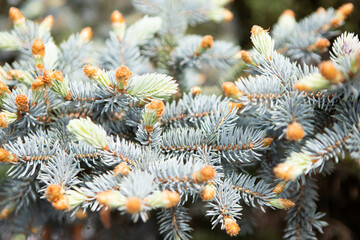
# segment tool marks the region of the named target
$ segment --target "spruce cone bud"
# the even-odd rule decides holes
[[[96,67],[89,65],[85,65],[84,68],[84,73],[87,77],[91,78],[95,78],[99,76],[101,71],[98,67]]]
[[[285,189],[286,183],[284,182],[278,182],[280,183],[276,184],[273,190],[274,193],[279,194]]]
[[[22,95],[17,95],[15,99],[15,102],[17,106],[18,111],[22,112],[23,113],[28,112],[29,110],[29,101],[27,97],[25,95],[21,94]]]
[[[326,12],[325,8],[321,7],[319,7],[316,11],[317,14],[325,14]]]
[[[223,13],[224,15],[224,20],[227,22],[231,21],[233,18],[233,13],[227,9],[224,9]]]
[[[252,59],[251,55],[248,51],[244,50],[241,50],[240,52],[242,60],[246,63],[249,64],[251,64],[253,60]]]
[[[290,16],[294,18],[295,18],[295,14],[294,11],[290,10],[292,9],[288,9],[286,10],[281,14],[284,15]]]
[[[286,181],[289,181],[294,179],[295,174],[294,174],[296,169],[295,168],[294,166],[284,163],[280,163],[274,168],[274,172],[278,178],[282,179]]]
[[[32,84],[31,89],[35,91],[38,91],[44,88],[45,84],[44,79],[43,81],[43,76],[38,76],[34,81]]]
[[[141,202],[139,198],[135,197],[130,197],[129,199],[128,197],[126,204],[125,203],[126,211],[131,214],[135,214],[139,212],[141,209]]]
[[[192,177],[195,181],[196,182],[205,182],[211,180],[215,177],[216,171],[212,166],[208,165],[198,171],[194,173]]]
[[[166,203],[167,201],[168,203],[166,206],[166,208],[168,208],[176,206],[180,200],[180,196],[178,192],[174,191],[165,190],[163,193],[163,195],[165,199]]]
[[[57,70],[54,72],[53,73],[53,77],[52,75],[53,79],[57,80],[61,82],[63,81],[63,73]]]
[[[111,16],[111,20],[112,24],[117,24],[126,22],[125,21],[125,19],[121,13],[117,10],[116,10],[112,12]]]
[[[209,184],[205,186],[202,190],[200,196],[201,194],[201,199],[205,201],[209,201],[213,199],[215,197],[216,193],[216,189],[214,185],[213,184]]]
[[[123,65],[117,68],[115,73],[117,84],[120,89],[126,89],[127,85],[128,85],[128,81],[132,75],[132,73],[128,67]]]
[[[335,29],[336,28],[340,27],[341,23],[342,25],[343,20],[341,18],[337,17],[336,17],[332,19],[330,23],[330,26]]]
[[[53,71],[51,70],[45,70],[43,73],[43,80],[42,78],[43,82],[47,85],[51,85],[53,76]]]
[[[47,186],[45,193],[46,198],[47,196],[48,201],[52,202],[56,202],[57,201],[63,196],[65,191],[64,190],[61,185],[55,184],[49,184],[51,185]]]
[[[14,163],[18,161],[16,157],[13,154],[2,148],[0,148],[0,162],[7,163]],[[0,123],[1,121],[1,114],[0,116]]]
[[[344,76],[337,70],[335,66],[331,60],[327,60],[329,61],[324,61],[319,64],[318,67],[321,74],[324,77],[328,80],[333,84],[338,84],[344,81]]]
[[[322,51],[327,49],[330,45],[330,44],[329,40],[325,38],[320,38],[322,39],[317,40],[315,44],[315,47],[320,50]]]
[[[85,28],[81,30],[80,35],[80,39],[81,37],[82,41],[86,43],[87,42],[89,42],[92,37],[92,29],[89,27],[85,27]]]
[[[227,234],[231,236],[236,236],[240,232],[240,228],[236,221],[232,218],[230,217],[226,217],[224,225],[225,225],[225,229]]]
[[[40,38],[36,38],[38,39],[35,39],[32,45],[32,55],[35,56],[39,56],[44,57],[45,51],[45,46],[43,42]]]
[[[52,15],[48,15],[50,16],[45,17],[41,23],[42,27],[43,25],[49,32],[52,28],[54,23],[54,19]]]
[[[305,133],[300,123],[299,123],[295,121],[291,123],[290,123],[287,128],[286,133],[286,139],[290,141],[300,141],[305,135]]]
[[[197,86],[195,86],[191,88],[191,92],[193,96],[195,96],[201,93],[201,88]]]
[[[264,139],[263,146],[266,147],[270,146],[274,139],[270,137],[268,137]]]
[[[274,199],[270,200],[270,204],[274,207],[278,208],[279,209],[284,209],[286,210],[294,206],[296,204],[290,200],[286,199],[278,198],[279,199]]]
[[[240,91],[238,87],[232,82],[225,82],[222,84],[222,88],[224,92],[225,96],[232,98],[237,99],[242,96],[244,95],[242,91]]]
[[[156,116],[160,122],[162,115],[163,115],[165,110],[165,106],[163,102],[163,101],[154,99],[156,100],[152,100],[151,103],[147,104],[145,107],[145,111],[156,111]]]
[[[345,18],[350,15],[353,11],[354,9],[354,5],[351,3],[348,3],[344,4],[337,9],[337,12],[343,15],[344,17]]]
[[[130,170],[130,169],[127,163],[126,162],[122,162],[116,166],[114,170],[114,175],[116,175],[120,174],[125,176],[129,174]]]
[[[17,25],[25,22],[25,18],[19,9],[15,7],[11,7],[9,10],[9,14],[10,18],[11,19],[13,23]]]
[[[19,70],[9,70],[9,72],[8,72],[12,79],[18,80],[20,79],[24,79],[25,77],[25,75],[23,71]]]
[[[8,93],[10,93],[11,92],[9,88],[4,82],[0,81],[0,98],[3,94]]]
[[[211,35],[207,35],[203,37],[200,45],[203,48],[211,48],[213,45],[213,37]]]
[[[66,195],[62,195],[57,201],[53,202],[52,201],[52,205],[55,209],[60,210],[69,210],[70,208],[69,199]]]
[[[251,30],[251,35],[257,35],[261,33],[265,33],[269,31],[267,30],[265,30],[261,27],[257,25],[254,25]]]

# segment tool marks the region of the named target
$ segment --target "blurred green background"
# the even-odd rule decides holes
[[[110,15],[113,10],[118,9],[124,14],[129,24],[141,17],[140,13],[134,11],[130,0],[23,0],[0,0],[0,31],[11,29],[11,23],[8,17],[8,10],[12,5],[20,8],[26,17],[40,20],[51,13],[55,19],[55,24],[52,32],[57,43],[67,38],[71,33],[76,32],[87,26],[92,27],[95,39],[102,40],[106,38],[111,27],[110,22]],[[216,39],[224,39],[240,44],[242,48],[247,49],[251,47],[250,38],[250,28],[255,24],[267,28],[271,28],[285,9],[292,9],[295,13],[298,20],[314,11],[321,6],[325,8],[332,7],[336,8],[347,2],[353,2],[355,10],[340,30],[360,33],[360,0],[344,1],[336,0],[234,0],[227,6],[234,14],[234,18],[231,22],[218,24],[212,22],[195,26],[189,28],[188,33],[209,34],[214,35]],[[353,161],[344,161],[336,167],[336,171],[329,177],[318,176],[320,191],[319,210],[327,214],[325,219],[331,225],[325,229],[325,233],[318,239],[337,239],[346,240],[359,239],[360,231],[359,225],[360,221],[360,200],[359,196],[360,176],[359,165]],[[274,211],[268,210],[268,214],[264,214],[259,210],[255,210],[250,215],[257,219],[258,225],[254,234],[238,237],[236,239],[258,240],[263,239],[281,239],[283,229],[285,225],[283,218],[285,214],[284,211]],[[195,216],[191,225],[195,230],[193,234],[193,239],[200,240],[231,239],[222,230],[210,231],[211,225],[208,218],[204,218],[201,214],[196,214],[197,205],[192,210]],[[15,52],[0,52],[0,64],[13,60],[16,56]],[[4,173],[4,169],[0,169],[0,181]],[[249,221],[246,215],[244,221]]]

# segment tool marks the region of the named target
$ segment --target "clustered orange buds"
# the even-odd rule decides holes
[[[140,199],[136,197],[131,197],[129,198],[128,198],[125,205],[125,209],[128,213],[132,214],[136,214],[137,213],[141,210],[141,206],[142,204]]]
[[[200,45],[195,52],[195,55],[198,56],[199,56],[204,53],[209,49],[212,48],[212,47],[214,43],[213,38],[211,35],[207,35],[203,37],[201,41]]]
[[[9,88],[4,82],[0,81],[0,98],[3,94],[8,93],[10,93],[11,92]]]
[[[89,27],[85,27],[85,28],[81,30],[80,35],[81,40],[85,43],[89,42],[92,37],[92,29]]]
[[[40,38],[38,38],[34,40],[32,46],[32,55],[35,56],[39,56],[44,57],[45,53],[45,46],[43,42]]]
[[[45,17],[41,23],[41,26],[44,26],[49,32],[52,28],[54,23],[54,19],[52,15],[48,15],[50,16]]]
[[[0,162],[7,163],[14,163],[18,161],[18,160],[15,156],[15,155],[2,148],[0,148]],[[1,114],[0,116],[0,124],[1,122]]]
[[[344,81],[344,77],[342,73],[338,71],[334,64],[331,60],[327,60],[329,61],[324,61],[319,64],[318,67],[321,74],[324,77],[331,83],[334,84],[338,84]]]
[[[150,103],[145,106],[145,110],[148,111],[156,112],[156,116],[158,119],[158,121],[160,121],[165,111],[165,106],[163,102],[163,101],[154,99],[156,100],[152,100],[151,103]]]
[[[85,65],[84,68],[84,73],[87,77],[92,78],[90,79],[96,78],[100,75],[101,71],[98,67],[93,66],[89,65]]]
[[[43,73],[43,79],[42,77],[43,82],[47,85],[50,85],[51,87],[52,83],[51,85],[52,81],[53,71],[48,69],[49,70],[45,70]]]
[[[48,85],[46,86],[52,87],[54,79],[55,80],[57,80],[61,82],[63,81],[63,76],[62,72],[58,71],[59,70],[53,71],[48,69],[43,72],[43,77],[41,78],[36,78],[40,81],[42,81],[43,85]],[[37,84],[41,85],[40,83]]]
[[[214,185],[211,183],[207,185],[202,189],[202,190],[200,194],[202,200],[206,201],[210,201],[211,200],[215,197],[216,193],[216,189]]]
[[[195,86],[191,88],[191,92],[193,96],[195,96],[201,93],[201,88],[197,86]]]
[[[322,39],[319,39],[313,44],[309,47],[309,50],[312,51],[316,51],[325,52],[328,48],[330,45],[330,44],[329,40],[325,38],[320,38]]]
[[[19,70],[9,70],[8,72],[12,79],[16,80],[20,80],[25,78],[25,75],[23,71]]]
[[[14,24],[18,25],[23,23],[25,22],[25,18],[19,9],[15,7],[11,7],[9,10],[9,14],[10,18]]]
[[[239,234],[240,230],[240,228],[236,221],[231,217],[230,216],[226,216],[225,218],[224,216],[224,226],[227,234],[231,236],[235,236]]]
[[[215,177],[216,171],[212,166],[208,165],[202,168],[198,171],[194,173],[193,173],[192,177],[195,182],[206,182],[211,180]]]
[[[118,88],[121,90],[126,89],[129,80],[132,75],[132,73],[128,67],[123,65],[119,67],[116,70],[115,74]]]
[[[65,191],[62,186],[61,186],[57,184],[51,184],[46,188],[45,193],[45,195],[47,198],[52,204],[52,206],[58,210],[69,210],[70,208],[69,201],[68,197],[64,194],[66,192]]]
[[[305,136],[305,132],[302,127],[301,124],[295,121],[291,123],[290,123],[287,128],[286,133],[286,139],[290,141],[299,141]]]
[[[117,10],[116,10],[112,12],[111,17],[111,23],[113,24],[117,24],[121,23],[120,24],[125,22],[125,19],[121,13]]]
[[[164,202],[169,203],[166,206],[166,208],[170,208],[176,206],[180,200],[180,194],[178,193],[179,192],[166,190],[162,192],[162,195]]]
[[[42,90],[45,86],[46,85],[44,81],[43,76],[38,76],[34,81],[32,84],[31,89],[34,91],[38,91]]]
[[[125,176],[129,174],[130,170],[130,169],[127,163],[126,162],[122,162],[116,166],[114,170],[114,175],[116,175],[120,174]]]
[[[259,34],[268,32],[268,30],[265,30],[261,27],[257,25],[255,25],[251,28],[251,32],[250,30],[252,37],[253,35],[257,35]]]
[[[232,82],[225,82],[222,84],[222,88],[224,92],[225,96],[232,98],[237,99],[245,94]]]
[[[264,141],[262,145],[265,147],[266,147],[270,146],[274,139],[270,137],[266,137],[268,138],[264,138]]]
[[[294,11],[290,10],[292,9],[288,9],[286,10],[281,14],[284,15],[290,16],[294,18],[295,18],[295,14]]]
[[[23,94],[19,94],[21,95],[17,95],[15,99],[15,103],[17,106],[18,111],[22,113],[28,112],[29,110],[29,101],[27,97]]]

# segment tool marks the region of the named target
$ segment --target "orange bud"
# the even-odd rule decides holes
[[[130,197],[129,199],[128,197],[126,204],[125,203],[126,211],[131,214],[135,214],[139,212],[141,209],[141,202],[139,198],[135,197]]]
[[[226,217],[224,222],[226,233],[231,236],[235,236],[239,234],[240,228],[236,221],[232,218],[230,217]]]
[[[309,86],[304,83],[298,82],[297,81],[294,85],[294,88],[298,90],[299,91],[309,91],[311,90]]]
[[[43,73],[43,79],[42,79],[45,84],[50,85],[51,85],[53,76],[53,71],[51,70],[45,70]]]
[[[178,192],[174,191],[165,190],[163,193],[167,201],[169,202],[167,206],[165,207],[168,208],[173,207],[177,205],[180,200],[180,196]]]
[[[261,27],[257,25],[254,25],[251,30],[251,35],[257,35],[261,33],[265,33],[269,31],[267,30],[265,30]]]
[[[351,3],[348,3],[344,4],[337,9],[337,12],[341,13],[344,17],[346,17],[350,15],[353,11],[354,9],[354,5]]]
[[[84,68],[84,73],[87,77],[92,78],[98,77],[100,74],[101,70],[97,67],[96,67],[89,65],[85,65]]]
[[[292,207],[296,204],[295,203],[288,199],[280,199],[282,198],[278,199],[279,201],[280,206],[281,206],[285,209],[287,209]]]
[[[339,17],[336,17],[334,18],[330,21],[330,25],[332,28],[336,28],[340,27],[341,23],[342,24],[343,21],[344,20]]]
[[[264,138],[263,146],[266,147],[270,146],[274,139],[270,137],[266,137],[268,138]]]
[[[92,37],[92,29],[89,27],[85,27],[85,28],[81,30],[80,35],[81,39],[85,42],[91,41],[90,40]]]
[[[120,89],[125,89],[127,87],[128,83],[128,81],[132,75],[132,73],[128,67],[123,65],[116,69],[115,76],[116,76],[116,80]]]
[[[0,81],[0,96],[4,94],[5,93],[9,93],[11,92],[9,88],[4,82]]]
[[[51,30],[53,26],[54,22],[54,19],[52,15],[48,15],[50,16],[45,17],[41,23],[41,25],[45,27],[49,30]]]
[[[223,13],[224,15],[224,20],[227,22],[231,21],[233,18],[233,13],[227,9],[224,9]]]
[[[248,51],[244,50],[241,50],[240,52],[242,60],[246,63],[248,64],[252,63],[252,59],[251,55]]]
[[[0,127],[2,128],[6,128],[8,125],[7,116],[5,114],[1,113],[0,114]],[[1,152],[0,153],[0,163],[1,161]],[[1,148],[0,150],[1,151]]]
[[[19,70],[9,70],[9,72],[8,72],[11,77],[12,78],[16,80],[22,79],[25,78],[25,75],[23,71]]]
[[[130,173],[130,169],[126,162],[122,162],[116,166],[114,170],[114,175],[119,175],[117,174],[126,175],[124,176],[128,175],[129,171]]]
[[[96,198],[98,202],[102,205],[108,206],[110,202],[111,202],[113,194],[112,190],[106,190],[108,191],[104,191],[96,194]]]
[[[125,21],[125,19],[121,13],[117,10],[116,10],[112,12],[111,17],[111,21],[113,24],[116,23],[124,23]]]
[[[61,185],[55,184],[49,184],[51,185],[47,186],[45,193],[46,198],[47,196],[48,201],[52,202],[56,202],[57,201],[63,196],[65,191],[64,190]]]
[[[210,48],[212,47],[214,42],[213,41],[213,37],[211,35],[207,35],[203,37],[200,45],[203,48]]]
[[[34,40],[32,46],[32,54],[35,56],[39,56],[44,57],[45,51],[45,46],[43,42],[40,38],[38,38]]]
[[[17,159],[13,154],[2,148],[0,148],[0,162],[7,163],[13,163],[18,161]],[[0,116],[0,123],[1,121],[1,114]]]
[[[302,127],[298,122],[294,121],[295,122],[290,123],[287,128],[286,133],[286,139],[290,141],[298,141],[302,139],[305,135],[305,133]]]
[[[213,184],[209,184],[205,186],[202,190],[200,195],[202,200],[207,201],[209,201],[215,197],[216,193],[216,189],[214,185]]]
[[[330,44],[329,40],[325,38],[320,38],[322,39],[318,39],[315,44],[315,48],[320,51],[325,51],[330,45]]]
[[[294,179],[294,177],[295,167],[293,165],[289,165],[284,163],[280,163],[274,168],[274,172],[279,179],[284,179],[282,180],[289,181]]]
[[[161,119],[162,115],[163,115],[165,110],[165,106],[163,102],[164,101],[158,100],[154,99],[156,100],[152,100],[151,103],[147,104],[145,107],[146,110],[150,110],[151,112],[151,110],[156,111],[156,115],[159,120]]]
[[[197,86],[195,86],[191,88],[191,92],[193,96],[195,96],[201,93],[201,88]]]
[[[319,7],[316,11],[317,14],[325,14],[326,12],[325,8],[321,7]]]
[[[205,182],[211,180],[215,177],[216,171],[212,166],[208,165],[198,171],[193,174],[192,177],[193,178],[195,182]]]
[[[67,196],[66,195],[62,195],[57,201],[53,202],[52,201],[52,206],[58,210],[69,210],[70,208],[69,200]]]
[[[22,95],[17,95],[15,99],[15,102],[17,106],[17,108],[20,112],[25,113],[23,112],[28,112],[29,110],[29,101],[27,97],[25,95],[21,94]]]
[[[31,89],[35,91],[38,91],[44,88],[45,84],[45,83],[42,76],[38,76],[32,84]]]
[[[329,61],[324,61],[319,64],[318,67],[321,74],[323,76],[333,84],[339,84],[339,83],[344,81],[344,76],[337,70],[335,66],[331,60],[327,60]]]
[[[286,183],[284,182],[278,182],[280,183],[276,184],[273,190],[274,193],[279,194],[285,189]]]
[[[15,7],[11,7],[9,10],[9,14],[10,18],[14,24],[20,24],[25,22],[25,18],[19,9]]]
[[[295,14],[294,11],[290,10],[292,9],[288,9],[286,10],[281,14],[284,15],[290,16],[294,18],[295,18]]]
[[[238,87],[232,82],[225,82],[222,84],[222,88],[224,92],[225,96],[230,97],[236,99],[240,98],[239,97],[244,95],[242,91],[240,91]]]

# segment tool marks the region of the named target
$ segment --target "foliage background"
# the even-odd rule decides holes
[[[94,38],[100,40],[105,39],[111,27],[109,17],[113,10],[118,9],[126,16],[127,22],[131,23],[138,19],[141,15],[135,12],[129,0],[25,0],[0,0],[0,30],[9,29],[11,24],[8,18],[8,9],[12,6],[18,6],[27,18],[38,19],[50,14],[55,17],[55,24],[52,32],[57,43],[67,38],[71,33],[80,31],[83,27],[90,26],[94,32]],[[346,2],[353,2],[355,9],[351,16],[340,30],[360,33],[360,0],[349,1],[333,0],[303,0],[299,1],[293,0],[233,0],[229,7],[234,14],[234,19],[229,23],[207,23],[188,29],[189,33],[193,32],[202,35],[211,34],[217,39],[224,39],[238,43],[244,49],[251,47],[250,40],[250,27],[255,24],[270,29],[285,9],[292,9],[296,14],[296,18],[299,19],[309,14],[321,6],[325,8],[332,7],[337,7]],[[325,228],[325,234],[318,237],[322,239],[340,239],[345,240],[360,239],[360,200],[359,196],[360,186],[360,160],[358,164],[346,160],[338,164],[335,173],[325,178],[318,175],[320,190],[319,210],[327,214],[325,220],[332,226]],[[282,219],[284,212],[278,211],[274,212],[270,211],[265,215],[259,209],[255,214],[258,224],[257,232],[250,236],[246,236],[236,239],[281,239],[284,223]],[[230,239],[223,231],[210,231],[211,225],[209,221],[200,216],[196,218],[196,206],[192,206],[194,215],[192,226],[194,228],[193,239]],[[13,60],[16,56],[16,52],[0,52],[0,65]],[[0,181],[2,180],[5,169],[0,169]]]

